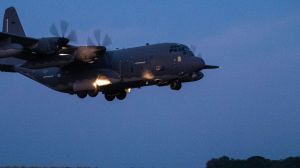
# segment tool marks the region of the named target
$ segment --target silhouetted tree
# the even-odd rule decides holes
[[[206,168],[211,168],[300,168],[300,157],[290,157],[283,160],[270,160],[260,156],[255,156],[251,157],[246,160],[232,159],[226,156],[224,156],[217,159],[213,159],[207,162]]]

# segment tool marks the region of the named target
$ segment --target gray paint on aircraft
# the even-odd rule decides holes
[[[202,79],[204,75],[201,71],[204,69],[213,69],[219,67],[206,65],[203,59],[195,56],[193,52],[186,45],[175,43],[162,43],[112,51],[106,51],[105,46],[72,46],[67,43],[71,40],[65,37],[54,37],[37,39],[26,37],[20,21],[15,9],[12,7],[7,9],[4,16],[3,33],[0,33],[0,70],[8,72],[17,72],[30,78],[44,85],[57,91],[72,94],[77,94],[81,99],[89,95],[93,97],[97,96],[98,92],[102,92],[107,100],[111,101],[116,97],[122,101],[125,97],[129,88],[138,88],[151,85],[164,86],[170,85],[171,89],[180,91],[182,83],[196,81]],[[102,85],[101,82],[110,82]]]

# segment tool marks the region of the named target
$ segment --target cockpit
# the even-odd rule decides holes
[[[169,53],[180,53],[184,56],[194,56],[192,51],[190,51],[190,49],[186,46],[181,44],[177,44],[175,45],[171,45],[169,51]]]

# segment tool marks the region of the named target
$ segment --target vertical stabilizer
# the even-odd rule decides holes
[[[2,31],[6,33],[8,33],[20,36],[26,36],[21,23],[19,19],[18,15],[15,8],[14,7],[10,7],[5,10],[5,12],[3,20],[3,27]]]

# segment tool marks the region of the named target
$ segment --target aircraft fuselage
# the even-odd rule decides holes
[[[145,86],[155,85],[162,86],[169,85],[175,82],[181,85],[182,82],[189,82],[198,80],[203,77],[203,73],[199,72],[204,68],[205,64],[201,58],[195,57],[188,47],[180,44],[172,43],[161,43],[163,44],[148,45],[140,47],[110,51],[103,55],[99,56],[99,59],[92,63],[75,63],[61,68],[59,67],[53,67],[38,69],[29,69],[21,67],[15,69],[16,71],[55,90],[72,94],[77,94],[81,97],[83,97],[90,92],[102,92],[105,94],[116,95],[125,90],[133,88],[139,88]],[[109,80],[110,84],[99,85],[95,86],[95,81],[100,78]],[[178,87],[173,90],[180,90]]]
[[[101,91],[105,96],[106,100],[111,101],[115,99],[123,100],[131,89],[154,85],[161,86],[169,86],[174,90],[181,90],[182,83],[200,80],[203,76],[202,69],[215,69],[219,66],[206,65],[203,59],[194,55],[195,47],[191,46],[191,50],[185,45],[174,43],[163,43],[143,46],[139,47],[107,51],[107,46],[111,44],[111,38],[106,34],[101,43],[101,35],[100,30],[95,30],[94,35],[96,43],[90,38],[87,39],[88,46],[77,46],[68,44],[77,40],[76,31],[68,31],[68,24],[65,20],[60,22],[60,32],[55,24],[50,25],[50,33],[54,36],[38,38],[27,37],[21,23],[15,8],[11,6],[5,10],[3,21],[3,28],[0,34],[0,71],[9,72],[16,72],[26,76],[44,85],[57,91],[76,95],[81,98],[85,98],[86,96],[95,97]]]

